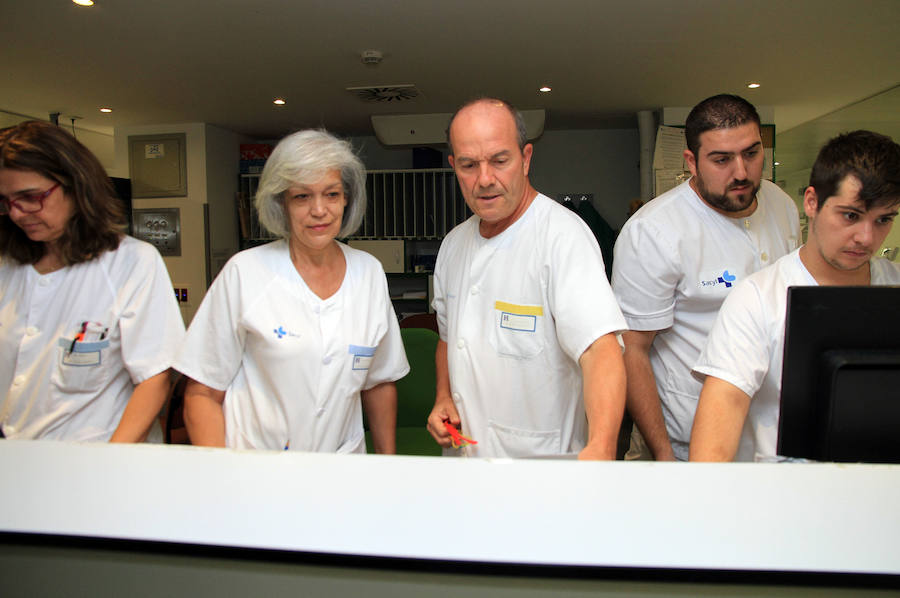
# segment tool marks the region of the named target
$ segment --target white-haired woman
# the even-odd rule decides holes
[[[376,453],[395,452],[396,391],[394,381],[404,376],[409,369],[381,265],[374,257],[335,241],[356,231],[365,212],[365,170],[349,145],[324,131],[306,130],[285,137],[273,151],[262,173],[255,204],[262,224],[281,240],[241,252],[229,261],[210,288],[190,326],[175,367],[189,378],[185,393],[185,422],[193,445],[334,452],[365,452],[361,407],[366,410]]]

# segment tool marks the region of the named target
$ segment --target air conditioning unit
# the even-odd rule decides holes
[[[446,140],[446,131],[452,113],[435,113],[433,114],[386,115],[372,115],[371,120],[375,135],[382,144],[387,146],[404,145],[419,146],[443,144]],[[525,121],[528,140],[533,140],[539,137],[543,133],[545,118],[545,109],[525,110],[520,111]]]

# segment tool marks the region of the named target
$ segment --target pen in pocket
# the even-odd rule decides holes
[[[85,333],[87,329],[88,322],[86,321],[80,325],[80,330],[74,337],[70,346],[68,354],[71,354],[74,350],[76,343],[84,340]]]
[[[69,348],[69,355],[75,350],[76,343],[88,341],[87,334],[94,334],[96,340],[103,340],[106,338],[109,329],[101,324],[96,322],[84,321],[79,326],[79,330],[75,335]]]

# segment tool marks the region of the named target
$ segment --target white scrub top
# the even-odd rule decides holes
[[[650,357],[668,433],[677,458],[687,460],[691,429],[701,384],[690,374],[722,302],[738,282],[797,248],[799,236],[798,210],[792,199],[770,181],[762,180],[758,196],[758,207],[750,217],[736,219],[723,216],[709,207],[686,182],[652,200],[626,222],[616,242],[613,266],[612,287],[630,330],[658,331],[650,350]]]
[[[0,263],[0,387],[5,391],[0,418],[4,435],[10,438],[107,441],[117,427],[135,385],[169,368],[184,334],[184,325],[166,268],[157,250],[147,243],[125,236],[117,248],[89,261],[41,275],[30,265],[22,265],[7,259]],[[161,440],[160,426],[153,426],[149,440]],[[85,327],[85,340],[73,344],[74,336]]]
[[[613,297],[605,273],[601,252],[590,230],[578,216],[540,193],[522,216],[505,231],[487,240],[479,234],[479,220],[475,215],[452,230],[441,245],[435,269],[433,305],[437,314],[441,338],[447,343],[451,393],[462,422],[463,432],[479,442],[464,448],[467,455],[479,457],[516,457],[576,453],[586,445],[586,424],[579,357],[598,337],[625,329],[625,323]],[[444,454],[459,454],[450,448]]]
[[[212,388],[226,391],[224,402],[226,445],[233,448],[282,449],[328,452],[365,452],[360,391],[403,377],[409,370],[397,322],[389,299],[386,280],[381,264],[371,255],[338,243],[348,264],[342,285],[334,295],[323,300],[310,290],[291,261],[287,242],[283,240],[240,252],[228,262],[210,288],[190,326],[174,367],[193,379]]]
[[[768,461],[776,459],[787,295],[789,286],[813,286],[818,284],[799,259],[799,249],[779,260],[772,266],[750,276],[732,292],[724,302],[708,338],[708,342],[694,368],[701,381],[706,374],[731,383],[752,398],[735,461]],[[900,266],[881,258],[870,260],[872,285],[900,285]]]

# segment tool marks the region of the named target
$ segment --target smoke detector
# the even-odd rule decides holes
[[[397,85],[370,86],[358,87],[347,87],[346,89],[357,96],[364,101],[374,103],[407,101],[416,97],[420,94],[413,84],[401,84]]]
[[[364,64],[371,65],[376,65],[380,63],[383,58],[383,53],[380,51],[371,49],[369,50],[364,50],[361,54],[361,59]]]

